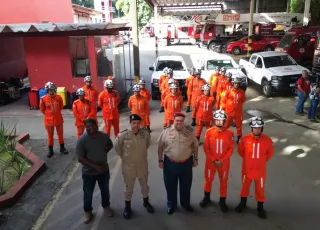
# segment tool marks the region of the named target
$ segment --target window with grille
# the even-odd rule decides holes
[[[103,0],[101,3],[101,9],[104,10],[105,10],[105,4]]]

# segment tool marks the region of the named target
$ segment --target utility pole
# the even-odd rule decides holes
[[[304,14],[303,25],[306,26],[308,25],[310,14],[310,8],[311,0],[305,0]]]
[[[155,37],[155,49],[156,59],[158,56],[158,38],[159,28],[158,17],[157,4],[154,4],[154,13],[155,25],[154,29]]]
[[[252,42],[253,26],[253,16],[254,4],[254,0],[250,0],[250,18],[249,23],[248,40],[247,57],[249,57],[251,53],[252,49]]]
[[[133,53],[134,71],[134,83],[137,84],[140,79],[140,68],[139,49],[139,42],[138,27],[138,23],[137,4],[137,0],[131,0],[131,7],[132,29],[133,47]]]

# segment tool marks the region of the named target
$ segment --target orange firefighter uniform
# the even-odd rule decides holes
[[[217,92],[217,90],[220,78],[221,78],[220,74],[216,73],[215,73],[211,75],[209,80],[208,83],[208,85],[209,83],[211,87],[210,91],[210,94],[215,97]]]
[[[212,127],[213,121],[213,114],[212,114],[214,103],[214,98],[211,96],[209,96],[202,95],[197,98],[195,108],[192,112],[192,118],[196,118],[196,129],[195,136],[199,139],[201,135],[202,129],[204,125],[206,126],[207,130]]]
[[[149,90],[145,88],[140,90],[140,94],[145,97],[148,102],[148,114],[146,118],[146,126],[150,126],[150,107],[149,102],[151,98],[151,95]]]
[[[242,136],[242,131],[243,111],[243,104],[245,103],[246,99],[245,93],[242,89],[238,88],[239,89],[233,89],[227,90],[221,100],[221,107],[226,113],[228,117],[225,126],[228,130],[230,127],[232,123],[235,119],[235,123],[237,132],[237,137]]]
[[[174,113],[183,111],[182,110],[184,101],[182,96],[177,94],[173,96],[171,93],[171,95],[167,95],[164,101],[165,114],[164,120],[164,124],[163,124],[165,127],[170,125],[173,124],[174,117]]]
[[[110,93],[106,90],[104,90],[104,91],[100,93],[98,100],[98,106],[102,109],[103,119],[105,123],[105,131],[110,138],[111,125],[114,129],[114,134],[115,138],[118,135],[119,131],[119,121],[120,117],[119,115],[118,106],[120,101],[120,97],[118,92],[116,90],[112,90]]]
[[[196,103],[197,98],[202,95],[202,91],[201,90],[202,86],[206,85],[207,84],[205,80],[202,78],[193,78],[190,82],[188,86],[188,90],[187,94],[191,94],[190,103],[192,107],[192,110],[194,110],[194,107]]]
[[[257,139],[252,132],[240,139],[238,146],[238,154],[243,158],[242,165],[242,187],[240,195],[242,197],[248,197],[250,192],[250,185],[253,180],[255,184],[255,197],[258,202],[264,202],[265,198],[264,189],[266,181],[266,167],[267,163],[272,157],[274,153],[274,149],[272,140],[268,136],[261,134]]]
[[[219,80],[218,87],[217,85],[216,98],[216,109],[219,110],[220,108],[220,104],[223,91],[226,83],[228,82],[227,77],[221,76]]]
[[[95,118],[97,121],[97,109],[96,105],[98,98],[99,94],[98,92],[93,86],[89,87],[85,85],[81,88],[85,91],[85,99],[89,101],[91,105],[92,109],[95,114]]]
[[[64,122],[63,117],[61,112],[63,108],[63,100],[61,96],[56,94],[51,96],[50,95],[46,95],[40,99],[40,110],[44,115],[44,124],[47,132],[48,138],[48,146],[53,146],[54,142],[53,138],[54,134],[54,128],[56,128],[56,131],[58,136],[58,140],[59,144],[64,144],[63,129],[63,124]]]
[[[162,93],[161,97],[163,102],[166,97],[167,96],[171,94],[168,81],[170,80],[168,79],[166,79],[162,84]],[[177,93],[177,95],[181,95],[181,90],[180,92],[179,84],[178,80],[174,79],[174,85],[175,83],[178,87],[176,95]]]
[[[77,128],[77,137],[79,138],[84,132],[85,127],[84,122],[85,119],[91,118],[96,119],[96,115],[92,109],[92,107],[89,101],[85,99],[83,100],[77,99],[77,100],[73,102],[72,111],[73,109],[73,114],[76,119],[74,124]]]
[[[185,87],[186,85],[187,91],[187,107],[190,107],[191,105],[191,99],[192,91],[188,90],[190,82],[192,81],[192,79],[196,78],[196,76],[190,75],[186,80]]]
[[[162,96],[163,93],[162,88],[162,84],[166,79],[167,81],[167,76],[163,74],[162,76],[161,74],[158,84],[159,84],[159,88],[161,95],[160,101],[161,99],[160,103],[160,107],[163,107],[163,100],[164,98]]]
[[[140,127],[142,128],[146,128],[147,126],[147,119],[149,107],[147,99],[143,96],[141,95],[137,97],[138,96],[134,95],[130,97],[128,102],[128,106],[131,110],[131,114],[136,114],[140,116],[142,120],[141,119]]]
[[[220,197],[227,197],[227,185],[229,172],[230,162],[230,158],[233,152],[234,148],[234,136],[233,132],[225,128],[220,131],[217,127],[213,127],[208,129],[204,140],[204,151],[206,155],[205,172],[205,183],[204,188],[205,192],[211,192],[212,188],[212,184],[216,171],[218,172],[220,183]],[[222,166],[218,168],[212,163],[217,160],[223,162]]]

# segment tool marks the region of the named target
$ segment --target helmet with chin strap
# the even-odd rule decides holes
[[[81,88],[80,88],[76,91],[76,95],[79,96],[84,96],[85,95],[85,91]]]

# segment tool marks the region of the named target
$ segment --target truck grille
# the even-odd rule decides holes
[[[312,72],[319,73],[320,73],[320,55],[318,55],[314,57]]]
[[[296,74],[298,75],[291,75],[283,76],[283,80],[285,84],[293,84],[297,82],[297,81],[301,76],[301,74]]]

